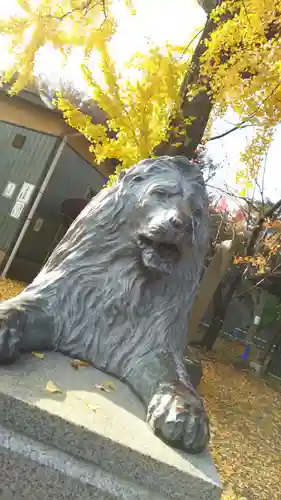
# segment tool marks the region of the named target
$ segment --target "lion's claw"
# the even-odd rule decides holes
[[[167,392],[160,390],[152,399],[148,407],[147,420],[155,433],[165,441],[172,445],[183,449],[189,453],[198,453],[204,450],[208,443],[210,435],[209,428],[209,422],[202,403],[200,399],[195,400],[193,392],[189,394],[188,389],[185,395],[179,394],[175,391],[171,390]]]
[[[19,334],[16,327],[18,323],[15,323],[15,326],[12,326],[12,320],[10,316],[10,319],[8,313],[0,316],[0,364],[8,364],[13,362],[18,359],[19,355],[18,345],[19,343]],[[12,316],[13,311],[10,315]]]

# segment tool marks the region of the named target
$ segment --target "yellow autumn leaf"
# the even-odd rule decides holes
[[[113,383],[109,381],[105,381],[103,385],[112,391],[112,392],[115,391],[115,387]]]
[[[56,383],[50,380],[49,380],[46,385],[45,388],[46,391],[52,393],[58,393],[62,394],[63,391],[56,385]]]
[[[105,382],[101,385],[98,384],[94,386],[94,387],[104,392],[109,392],[107,393],[113,392],[115,391],[115,387],[113,383],[111,382]]]
[[[36,352],[32,352],[32,355],[40,359],[44,359],[45,355],[42,353]]]
[[[100,385],[98,384],[94,386],[95,388],[100,390],[104,392],[109,392],[107,393],[111,392],[110,389],[109,389],[103,385]]]
[[[74,369],[79,369],[77,368],[81,367],[89,366],[89,363],[87,362],[76,359],[73,360],[72,359],[70,363],[71,365]]]
[[[100,407],[87,402],[85,402],[85,404],[91,411],[96,412],[99,408]]]

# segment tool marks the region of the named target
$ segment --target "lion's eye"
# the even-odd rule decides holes
[[[142,176],[138,175],[139,176],[135,176],[133,179],[134,182],[140,182],[144,180],[144,178]]]
[[[159,188],[154,190],[154,194],[158,195],[158,196],[162,197],[167,196],[165,197],[169,196],[169,194],[166,190]]]

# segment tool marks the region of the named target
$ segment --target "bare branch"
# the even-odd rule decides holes
[[[256,114],[270,97],[272,97],[272,96],[280,86],[281,82],[279,82],[271,91],[262,101],[257,107],[254,112],[243,120],[238,124],[232,128],[225,132],[216,136],[212,137],[206,141],[208,142],[219,139],[226,136],[235,131],[241,129],[251,126],[253,126],[254,125],[250,123],[246,123],[248,122],[254,118]]]
[[[186,47],[182,53],[179,59],[181,60],[185,54],[192,44],[196,39],[203,31],[203,28],[199,30],[191,40]]]
[[[241,296],[243,296],[247,293],[253,290],[259,286],[264,280],[265,282],[265,277],[263,278],[254,285],[246,290],[243,291],[233,296],[233,299],[235,299]]]
[[[246,124],[246,123],[248,120],[248,119],[244,121],[243,121],[227,131],[221,134],[214,136],[207,140],[207,142],[208,142],[222,138],[237,130],[240,130],[254,125],[250,124]]]
[[[246,255],[250,256],[253,254],[254,248],[261,230],[266,219],[271,219],[275,212],[277,212],[281,207],[281,198],[280,200],[274,204],[266,210],[265,210],[264,214],[260,216],[254,229],[253,229],[251,237],[247,246],[246,253]]]
[[[281,265],[281,263],[280,263],[272,270],[270,274],[267,274],[267,273],[254,285],[248,289],[243,291],[238,294],[237,294],[232,298],[234,299],[240,296],[242,296],[251,291],[262,284],[271,274],[271,277]]]
[[[54,19],[56,19],[62,21],[62,20],[76,12],[80,11],[84,13],[85,16],[86,14],[87,16],[88,12],[101,3],[104,5],[104,4],[103,0],[102,3],[100,0],[92,4],[92,0],[87,0],[87,1],[81,4],[81,6],[74,8],[60,16],[55,16],[49,15],[45,17],[51,17]]]
[[[213,246],[216,247],[217,243],[218,244],[222,230],[223,229],[225,225],[225,221],[224,217],[220,214],[219,214],[221,219],[216,235],[215,239],[214,240]]]
[[[102,4],[104,16],[104,20],[106,20],[108,16],[108,14],[106,8],[106,4],[105,0],[102,0]]]
[[[231,192],[210,184],[206,183],[206,186],[219,191],[233,197],[234,198],[239,199],[244,201],[249,205],[255,210],[257,210],[257,208],[253,202],[248,198],[238,195],[233,194],[235,193],[231,193]]]
[[[265,180],[265,176],[267,165],[268,154],[268,150],[267,150],[264,162],[262,178],[262,183],[261,188],[262,192],[262,196],[263,206],[264,204],[264,197],[263,199],[264,192]]]

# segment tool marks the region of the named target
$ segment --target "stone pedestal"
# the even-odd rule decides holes
[[[218,476],[208,453],[192,456],[173,449],[154,436],[144,420],[145,416],[142,404],[125,384],[88,366],[74,369],[69,358],[57,353],[46,353],[42,360],[30,355],[23,356],[18,363],[0,369],[0,500],[9,498],[24,499],[99,499],[157,500],[174,499],[220,499],[221,488]],[[51,380],[61,389],[63,393],[50,393],[45,390],[46,383]],[[114,384],[115,392],[104,392],[98,386],[110,381]]]

